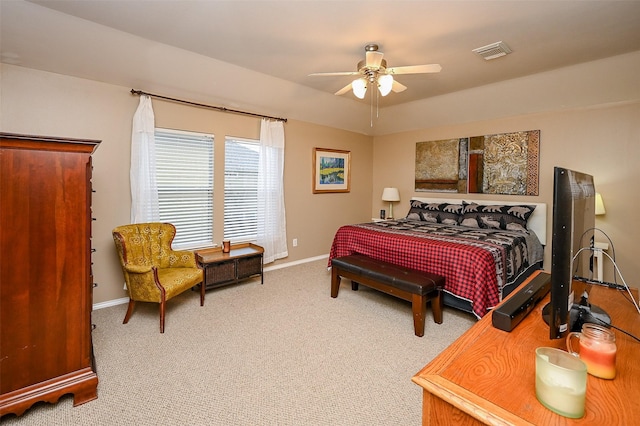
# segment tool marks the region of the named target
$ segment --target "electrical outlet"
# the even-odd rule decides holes
[[[298,243],[298,239],[296,238],[294,238],[292,242],[293,246],[293,247],[297,247]]]

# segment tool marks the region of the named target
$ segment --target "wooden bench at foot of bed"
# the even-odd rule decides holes
[[[443,301],[442,290],[445,284],[445,278],[441,276],[411,269],[377,260],[358,254],[350,255],[332,259],[331,297],[335,299],[338,295],[341,277],[347,278],[352,281],[352,290],[357,290],[359,283],[412,303],[415,335],[420,337],[424,335],[426,308],[427,302],[431,303],[435,323],[441,324],[443,320]]]

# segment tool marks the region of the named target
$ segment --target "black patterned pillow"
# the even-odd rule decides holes
[[[479,205],[475,204],[470,204],[463,201],[463,210],[460,219],[459,224],[462,226],[477,228],[480,228],[479,213],[474,209]]]
[[[411,200],[410,205],[410,209],[406,217],[407,219],[412,220],[422,221],[427,220],[423,214],[425,211],[426,204],[415,200]]]
[[[439,223],[453,225],[457,225],[463,208],[462,204],[436,203],[426,203],[415,200],[411,200],[411,207],[407,215],[407,219],[414,220],[420,220],[435,223]]]
[[[535,209],[535,206],[527,205],[481,205],[474,203],[469,203],[463,202],[463,210],[460,224],[464,226],[482,228],[508,230],[526,232],[527,228],[527,221]]]

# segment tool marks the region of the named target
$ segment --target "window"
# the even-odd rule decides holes
[[[259,151],[260,147],[258,141],[227,137],[225,141],[224,208],[224,238],[234,241],[255,241],[257,237],[258,199],[258,179]]]
[[[173,248],[182,249],[213,245],[213,136],[209,135],[164,129],[155,129],[156,155],[156,173],[159,202],[160,220],[176,225],[177,233],[173,243]]]

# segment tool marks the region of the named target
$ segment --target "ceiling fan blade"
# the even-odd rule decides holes
[[[352,86],[352,84],[350,83],[335,93],[335,95],[341,95],[346,93],[351,90]]]
[[[403,91],[407,89],[407,87],[400,83],[395,80],[394,79],[391,90],[396,93],[402,92]]]
[[[438,64],[430,64],[426,65],[407,66],[387,68],[386,71],[387,74],[405,74],[428,73],[437,73],[441,71],[442,67]]]
[[[313,73],[307,75],[309,76],[346,76],[357,75],[360,73],[356,71],[353,72],[335,72],[317,73]]]
[[[365,66],[369,68],[378,69],[382,63],[383,58],[383,54],[382,52],[372,51],[367,51],[366,53],[366,57]]]

